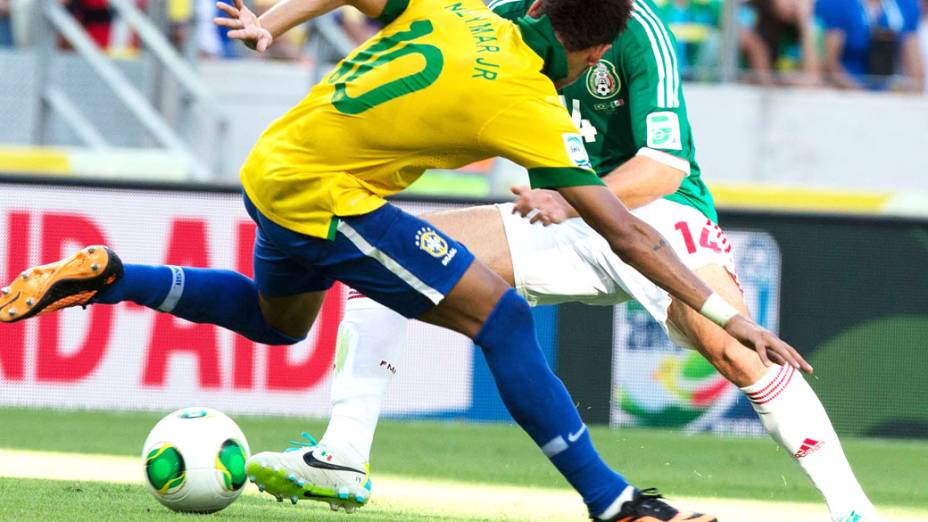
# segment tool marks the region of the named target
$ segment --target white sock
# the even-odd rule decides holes
[[[749,399],[771,437],[795,459],[823,495],[834,520],[840,520],[854,510],[865,517],[876,517],[875,509],[863,491],[855,477],[825,410],[814,391],[796,370],[789,366],[773,365],[759,382],[741,389]]]
[[[634,499],[635,495],[635,488],[629,484],[621,493],[611,505],[602,513],[596,516],[597,519],[602,520],[608,520],[617,516],[621,511],[626,503]]]
[[[320,442],[333,449],[352,452],[354,456],[368,463],[375,431],[385,394],[397,367],[405,342],[408,320],[401,315],[352,290],[346,304],[345,314],[339,327],[337,343],[336,366],[331,392],[332,412],[328,427]]]

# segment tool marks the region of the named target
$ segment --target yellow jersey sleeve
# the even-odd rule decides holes
[[[539,97],[526,97],[504,108],[485,125],[479,137],[482,146],[494,155],[502,156],[527,168],[532,188],[553,188],[589,185],[604,185],[593,170],[581,136],[563,106],[552,96],[550,101]]]

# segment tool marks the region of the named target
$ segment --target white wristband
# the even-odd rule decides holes
[[[718,294],[713,292],[705,302],[700,310],[700,314],[711,320],[718,325],[724,327],[727,322],[734,316],[739,314],[738,310],[726,301]]]

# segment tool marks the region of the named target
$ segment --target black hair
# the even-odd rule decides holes
[[[547,15],[567,51],[577,51],[611,43],[626,26],[631,14],[633,0],[541,0],[540,11]]]

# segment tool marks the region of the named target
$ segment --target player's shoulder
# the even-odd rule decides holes
[[[510,20],[516,19],[526,15],[532,3],[532,0],[493,0],[489,2],[488,7],[497,15]]]
[[[656,5],[649,0],[632,0],[632,12],[626,28],[618,37],[621,42],[632,42],[640,44],[649,42],[656,37],[670,34],[670,30],[660,14],[660,11]]]
[[[615,41],[609,54],[613,55],[616,65],[623,64],[634,69],[643,62],[637,58],[651,56],[656,48],[665,53],[673,52],[673,44],[671,38],[672,32],[661,17],[654,3],[647,0],[632,0],[632,13],[626,27],[619,35]]]
[[[461,19],[473,20],[480,18],[494,17],[482,0],[387,0],[384,14],[377,20],[386,25],[395,21],[402,24],[420,19],[440,20],[444,17],[455,17]],[[385,21],[388,13],[393,14]]]

